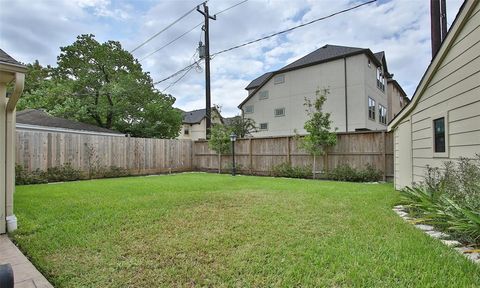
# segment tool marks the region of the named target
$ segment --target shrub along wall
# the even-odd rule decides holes
[[[370,167],[376,171],[380,171],[380,180],[393,180],[393,134],[382,131],[366,131],[361,132],[337,133],[337,145],[328,151],[326,155],[317,160],[316,171],[320,173],[325,171],[348,166],[359,171]],[[272,137],[239,139],[235,144],[235,153],[237,169],[241,173],[255,175],[277,175],[279,167],[285,170],[281,165],[285,165],[298,168],[287,173],[298,175],[306,172],[306,167],[313,167],[313,157],[301,149],[299,140],[292,136],[287,137]],[[193,152],[194,169],[202,171],[218,171],[220,163],[222,171],[227,171],[231,168],[232,159],[231,155],[224,155],[220,156],[208,147],[208,141],[195,141]]]
[[[55,167],[63,167],[67,165],[73,169],[79,171],[84,175],[88,175],[92,177],[107,177],[111,175],[123,174],[136,175],[171,172],[192,171],[192,151],[193,143],[189,140],[155,139],[108,136],[98,136],[81,134],[25,131],[17,131],[16,152],[16,163],[26,172],[41,171],[46,171]]]
[[[79,173],[81,178],[98,178],[186,171],[218,171],[219,162],[224,173],[231,170],[231,155],[220,156],[208,148],[208,141],[134,138],[110,136],[97,136],[68,133],[17,131],[17,149],[16,154],[17,174],[30,181],[36,182],[55,181],[53,175],[58,174],[66,175],[64,181],[74,178],[71,174],[75,171]],[[255,175],[291,175],[301,177],[310,175],[313,158],[301,149],[298,139],[292,137],[281,137],[240,139],[235,143],[237,170],[241,173]],[[380,131],[371,132],[337,133],[338,143],[323,157],[317,160],[316,171],[321,172],[327,170],[336,171],[348,166],[359,171],[368,166],[380,172],[380,180],[388,180],[393,178],[393,144],[391,134]],[[17,183],[28,182],[17,177]]]

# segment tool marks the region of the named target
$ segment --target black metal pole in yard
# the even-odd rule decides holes
[[[236,175],[236,171],[235,154],[235,141],[232,141],[232,176],[235,176]]]

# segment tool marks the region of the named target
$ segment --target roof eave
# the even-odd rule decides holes
[[[466,1],[461,5],[460,11],[452,24],[450,29],[447,34],[445,39],[442,43],[439,50],[434,57],[419,83],[413,96],[410,103],[401,110],[390,122],[387,127],[387,131],[393,130],[409,113],[412,110],[417,106],[422,94],[428,87],[428,85],[442,61],[445,57],[448,50],[453,45],[453,41],[459,34],[466,23],[470,15],[478,3],[478,1]],[[458,21],[462,21],[459,24]]]

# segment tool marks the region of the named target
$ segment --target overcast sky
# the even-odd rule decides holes
[[[304,55],[327,44],[369,48],[374,52],[385,51],[389,70],[407,93],[410,98],[431,59],[429,0],[394,0],[381,1],[273,38],[217,56],[211,61],[212,102],[221,105],[224,116],[232,116],[239,113],[237,106],[247,95],[245,88],[250,81],[266,72],[275,70]],[[42,65],[55,65],[59,47],[71,44],[79,34],[93,33],[99,41],[118,40],[129,51],[191,9],[202,1],[178,0],[0,0],[0,47],[19,61],[27,63],[38,59]],[[217,21],[210,21],[211,33],[211,53],[309,21],[358,4],[365,1],[331,0],[251,0],[217,16]],[[149,71],[155,82],[166,77],[196,60],[194,56],[202,33],[199,27],[171,45],[141,62],[145,71]],[[202,69],[196,69],[165,92],[177,97],[176,107],[187,110],[204,108],[204,75]],[[201,22],[203,15],[195,11],[140,49],[134,52],[134,56],[140,59]],[[211,15],[241,1],[237,0],[209,0]],[[447,0],[448,25],[452,23],[463,0]],[[155,86],[162,91],[172,82],[165,82]]]

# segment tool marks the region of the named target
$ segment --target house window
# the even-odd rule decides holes
[[[379,106],[379,122],[382,124],[386,125],[387,123],[387,110],[384,106],[380,105]]]
[[[189,135],[189,130],[190,129],[186,128],[184,130],[184,135]]]
[[[252,105],[248,105],[250,106],[245,106],[244,113],[246,114],[250,114],[254,112],[254,106]]]
[[[372,60],[368,59],[368,67],[371,68],[371,61]]]
[[[283,75],[278,75],[274,77],[274,84],[280,84],[285,82],[285,75],[281,74]]]
[[[260,123],[260,128],[259,126],[260,130],[268,130],[268,123]]]
[[[382,69],[383,68],[379,67],[377,69],[377,88],[378,88],[383,91],[385,90],[385,78],[383,74]]]
[[[285,108],[276,108],[274,111],[274,116],[276,117],[280,117],[285,116]]]
[[[269,99],[267,98],[269,98],[269,94],[267,89],[266,91],[260,91],[259,94],[259,100]]]
[[[375,116],[376,104],[375,100],[369,97],[368,98],[368,115],[369,119],[374,120],[375,120]]]
[[[434,132],[434,152],[437,153],[444,153],[446,152],[445,121],[445,117],[442,117],[437,119],[433,120]]]

